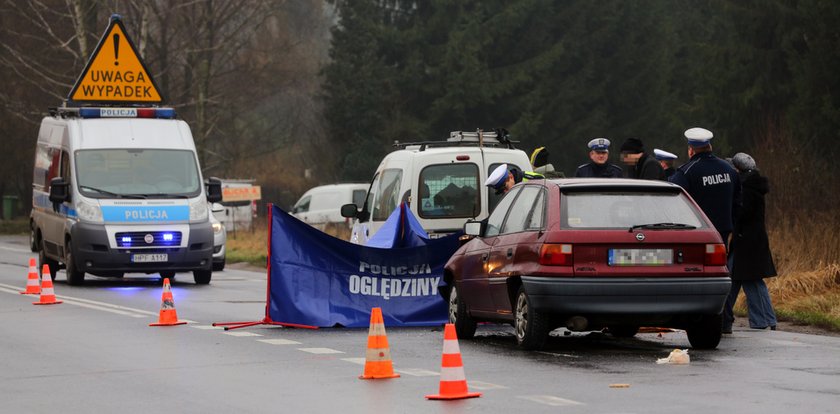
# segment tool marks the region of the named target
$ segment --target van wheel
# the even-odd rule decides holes
[[[39,243],[37,235],[37,229],[35,225],[34,221],[30,221],[30,238],[29,236],[30,250],[33,252],[39,252]]]
[[[39,273],[42,279],[43,275],[43,269],[44,265],[47,265],[50,273],[51,279],[55,281],[56,273],[58,270],[58,262],[48,257],[45,252],[45,242],[41,239],[41,246],[39,250],[39,262],[40,264],[39,269]]]
[[[610,325],[608,328],[609,333],[614,337],[621,338],[632,338],[637,334],[639,330],[639,326],[629,325]]]
[[[542,348],[545,344],[551,330],[549,326],[549,319],[546,315],[534,310],[529,298],[523,287],[520,287],[517,297],[516,303],[514,327],[517,344],[524,349],[529,350],[537,350]]]
[[[65,268],[67,283],[70,285],[80,285],[84,283],[85,272],[78,270],[75,261],[72,246],[72,240],[67,240],[65,248],[66,250],[65,264],[66,270]]]
[[[209,284],[211,280],[212,274],[212,270],[194,270],[193,273],[194,279],[196,284]]]

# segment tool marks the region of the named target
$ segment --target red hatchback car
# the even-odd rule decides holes
[[[449,287],[440,292],[449,299],[449,318],[460,338],[468,339],[474,336],[478,321],[513,323],[517,344],[527,349],[539,349],[544,345],[551,330],[563,326],[572,331],[588,331],[606,328],[616,337],[633,337],[642,325],[685,329],[692,348],[716,348],[721,338],[721,312],[731,284],[726,264],[726,250],[719,234],[698,206],[680,186],[664,182],[639,180],[587,179],[533,180],[517,185],[506,194],[486,220],[465,224],[465,232],[475,237],[460,248],[446,264],[444,277]]]

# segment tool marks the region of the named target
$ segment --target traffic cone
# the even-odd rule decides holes
[[[37,264],[35,258],[29,258],[29,269],[28,273],[27,284],[25,290],[18,292],[21,294],[40,294],[41,292],[40,282],[37,270]]]
[[[170,326],[186,324],[187,322],[178,320],[173,297],[171,290],[169,278],[165,278],[163,284],[162,302],[159,314],[159,322],[149,324],[149,326]]]
[[[394,373],[382,313],[379,307],[372,308],[367,346],[366,355],[366,360],[363,374],[358,378],[363,379],[379,379],[396,378],[401,375]]]
[[[64,301],[56,300],[54,290],[53,284],[48,265],[44,264],[42,267],[42,279],[40,289],[40,297],[38,302],[33,302],[34,305],[49,305],[62,303]]]
[[[426,399],[439,400],[450,400],[480,397],[482,393],[478,392],[469,393],[461,356],[457,339],[457,335],[453,324],[445,324],[444,340],[442,359],[441,377],[438,395],[426,395]]]

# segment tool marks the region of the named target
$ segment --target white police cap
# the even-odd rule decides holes
[[[703,146],[709,144],[709,142],[713,137],[712,132],[708,130],[703,128],[695,127],[696,128],[691,128],[685,131],[684,135],[688,141],[689,145],[694,146]]]
[[[678,158],[675,154],[662,150],[658,149],[654,149],[654,155],[657,160],[674,160]]]
[[[507,181],[508,171],[508,164],[502,164],[492,171],[485,183],[485,185],[490,187],[497,188],[501,187]]]
[[[590,150],[599,151],[608,151],[611,143],[609,139],[603,138],[596,138],[589,141],[588,146]]]

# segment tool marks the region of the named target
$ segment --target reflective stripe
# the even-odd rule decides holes
[[[27,280],[27,286],[38,286],[40,285],[38,279],[36,278],[31,278]]]
[[[458,367],[442,367],[440,375],[441,377],[441,381],[465,381],[465,373],[462,365]]]
[[[369,332],[369,336],[382,336],[386,335],[385,330],[384,324],[380,323],[374,323],[370,325]]]
[[[443,349],[443,354],[459,354],[460,352],[458,342],[457,340],[444,340]]]
[[[366,351],[366,361],[390,361],[391,359],[390,350],[387,348],[368,348]]]
[[[42,288],[41,296],[54,296],[54,291],[53,287],[46,287]]]

